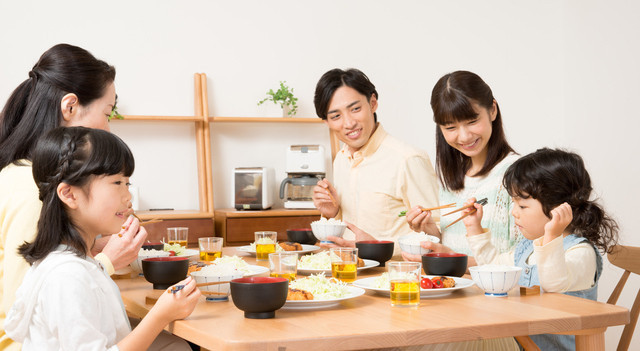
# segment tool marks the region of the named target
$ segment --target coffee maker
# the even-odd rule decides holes
[[[325,168],[324,147],[320,145],[292,145],[287,149],[286,162],[286,167],[287,177],[282,181],[280,189],[280,198],[285,199],[284,204],[284,208],[297,209],[315,209],[312,197],[314,188],[318,181],[324,178],[326,170]]]

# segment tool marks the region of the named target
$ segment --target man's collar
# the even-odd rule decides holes
[[[362,148],[355,152],[351,155],[347,144],[344,145],[341,151],[351,160],[361,160],[375,153],[378,149],[387,135],[380,122],[378,122],[376,128],[374,132],[369,139]]]

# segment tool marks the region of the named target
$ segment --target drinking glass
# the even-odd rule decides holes
[[[407,307],[414,307],[419,305],[420,299],[420,283],[421,263],[417,262],[389,262],[387,263],[390,282],[390,294],[392,306]]]
[[[357,274],[358,250],[357,248],[343,247],[336,247],[334,248],[330,248],[331,268],[333,277],[347,283],[351,283],[356,280]]]
[[[276,253],[277,232],[273,231],[259,231],[255,233],[256,259],[260,261],[267,261],[270,253]]]
[[[188,227],[171,227],[167,229],[168,243],[171,245],[178,244],[186,248],[188,240]]]
[[[270,267],[270,277],[276,277],[285,278],[291,281],[295,280],[297,272],[297,267],[298,257],[297,253],[293,252],[280,252],[276,253],[270,253],[268,256]]]
[[[213,261],[216,259],[221,257],[222,251],[223,239],[219,237],[202,237],[198,239],[200,256],[200,261]]]

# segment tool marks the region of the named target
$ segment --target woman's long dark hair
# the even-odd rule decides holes
[[[87,252],[87,246],[83,238],[74,227],[57,192],[59,184],[63,183],[74,186],[83,186],[88,184],[93,176],[123,174],[128,177],[133,173],[135,167],[133,155],[125,143],[116,135],[102,130],[79,127],[59,127],[50,131],[38,142],[33,154],[33,176],[39,190],[39,196],[43,204],[37,227],[37,235],[32,243],[23,243],[17,251],[31,264],[44,258],[60,244],[66,244],[79,256],[84,257]]]
[[[477,74],[466,71],[457,71],[445,75],[439,79],[432,91],[431,100],[431,105],[434,115],[434,121],[436,125],[436,171],[444,187],[449,190],[456,191],[463,189],[465,176],[471,165],[471,159],[452,147],[447,143],[439,126],[457,122],[471,120],[478,117],[472,106],[472,101],[490,111],[493,106],[494,98],[490,88]],[[502,125],[501,115],[499,107],[496,102],[497,115],[492,124],[492,133],[487,145],[488,149],[487,157],[483,166],[474,176],[482,176],[487,174],[513,150],[507,142]]]
[[[617,241],[619,228],[615,220],[608,216],[600,205],[594,200],[590,200],[592,189],[590,177],[584,165],[583,159],[577,154],[557,149],[542,148],[519,159],[510,166],[504,174],[503,184],[511,197],[532,198],[540,202],[544,213],[547,217],[552,218],[550,214],[553,209],[566,201],[571,207],[573,212],[573,219],[567,229],[572,233],[582,236],[607,253]]]
[[[37,140],[48,131],[61,125],[62,118],[61,101],[66,94],[73,93],[77,95],[79,102],[82,106],[87,106],[104,95],[106,87],[115,80],[115,68],[102,61],[97,59],[87,51],[79,47],[66,44],[58,44],[45,52],[40,58],[29,73],[29,77],[16,88],[9,98],[0,114],[0,170],[5,167],[22,159],[30,160]]]

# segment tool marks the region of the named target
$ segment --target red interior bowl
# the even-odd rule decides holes
[[[424,255],[422,256],[437,257],[463,257],[467,256],[466,254],[458,253],[451,253],[435,252],[431,252]]]

